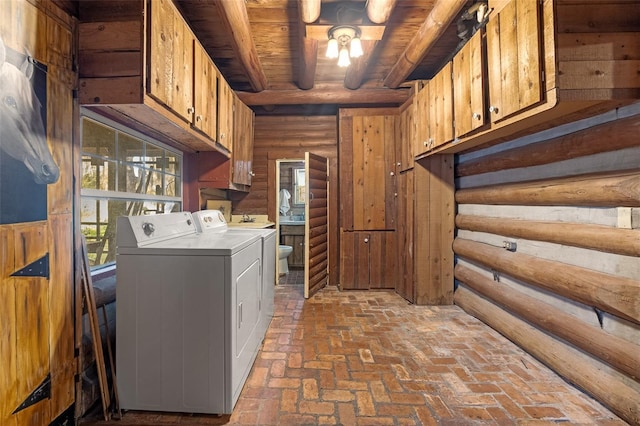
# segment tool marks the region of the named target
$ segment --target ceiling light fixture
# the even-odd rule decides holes
[[[361,33],[359,28],[351,25],[338,25],[331,27],[328,31],[328,44],[326,53],[326,57],[333,59],[338,58],[338,67],[348,67],[350,64],[350,58],[362,57],[363,53],[362,45],[360,39]]]

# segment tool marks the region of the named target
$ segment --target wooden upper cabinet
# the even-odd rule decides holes
[[[149,3],[150,23],[148,57],[149,76],[147,88],[149,95],[158,100],[187,122],[192,123],[194,110],[194,90],[193,86],[194,76],[193,68],[194,64],[194,36],[171,0],[157,0]]]
[[[194,113],[193,126],[200,131],[212,139],[217,140],[218,107],[217,103],[218,79],[218,71],[206,52],[199,42],[195,41],[194,46],[194,87],[198,89],[194,93],[194,102],[195,108]]]
[[[538,0],[512,0],[495,16],[491,18],[487,24],[487,50],[489,89],[489,102],[490,120],[495,122],[543,101],[542,64],[544,60],[541,55],[541,37],[542,33],[540,5]]]
[[[229,151],[232,151],[233,147],[234,113],[234,97],[235,95],[228,83],[221,78],[218,83],[218,103],[219,107],[218,114],[218,123],[217,140],[223,147]]]
[[[454,119],[455,125],[454,134],[457,139],[483,126],[486,122],[486,110],[485,95],[486,79],[484,71],[485,60],[483,53],[483,31],[476,32],[455,56],[453,60],[453,90]]]
[[[452,71],[452,65],[449,61],[432,79],[429,83],[429,136],[427,149],[432,149],[444,144],[453,140],[453,94]]]

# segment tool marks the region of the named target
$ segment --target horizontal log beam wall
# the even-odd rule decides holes
[[[524,349],[566,379],[591,395],[632,425],[640,424],[640,384],[636,381],[598,361],[598,360],[547,334],[492,303],[481,295],[461,286],[457,290],[454,296],[455,303],[470,314],[486,323]]]
[[[640,128],[640,108],[633,106],[623,110],[611,111],[599,117],[460,155],[456,166],[458,215],[455,222],[459,233],[452,247],[458,259],[455,275],[458,285],[454,299],[463,309],[497,329],[573,383],[585,390],[633,425],[640,421],[638,400],[627,396],[640,393],[640,345],[640,231],[637,224],[619,219],[618,214],[628,214],[640,205],[640,169],[636,161],[640,156],[637,132]],[[516,244],[507,250],[502,245],[505,241]]]

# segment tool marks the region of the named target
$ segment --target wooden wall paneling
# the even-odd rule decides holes
[[[599,362],[592,357],[539,330],[533,326],[506,311],[474,292],[462,286],[455,293],[455,303],[472,315],[494,328],[569,381],[587,392],[631,424],[640,424],[640,384],[621,373]]]
[[[454,258],[451,246],[454,236],[454,216],[455,208],[454,195],[455,187],[453,179],[453,155],[437,155],[428,157],[417,162],[414,171],[415,198],[414,203],[415,230],[414,245],[415,303],[420,305],[431,304],[451,304],[453,299],[453,264]]]
[[[366,219],[363,215],[365,214],[365,186],[366,182],[365,169],[365,163],[368,159],[365,155],[368,149],[365,146],[370,144],[366,138],[365,121],[365,117],[352,117],[353,124],[352,151],[352,158],[350,163],[343,161],[347,158],[341,156],[340,161],[341,167],[351,167],[352,171],[352,181],[340,181],[348,183],[346,185],[342,184],[340,198],[342,202],[346,202],[347,207],[351,202],[351,209],[353,212],[353,229],[359,230],[368,229],[365,225]],[[351,194],[351,197],[344,197],[343,194]],[[352,182],[350,189],[348,182]]]
[[[400,121],[400,117],[387,115],[384,119],[383,148],[384,146],[383,159],[384,163],[380,174],[384,179],[383,183],[384,191],[384,200],[380,201],[382,212],[380,212],[383,219],[383,223],[380,223],[381,229],[395,229],[397,221],[397,198],[398,194],[397,181],[397,175],[400,168],[396,164],[396,158],[397,144],[402,142],[396,140],[396,122]]]
[[[398,269],[396,289],[397,293],[412,303],[415,301],[414,266],[414,213],[413,204],[414,182],[413,177],[415,172],[411,169],[398,174],[398,222],[396,231],[398,244],[397,247],[397,265]]]
[[[339,189],[340,193],[349,190],[355,183],[355,179],[353,167],[355,162],[353,145],[358,142],[354,136],[356,133],[356,127],[354,123],[354,117],[342,117],[341,115],[339,125],[340,138],[339,143],[339,166],[340,180]],[[339,197],[340,207],[340,229],[353,230],[355,226],[354,208],[355,204],[355,193],[353,197]]]
[[[340,239],[340,217],[339,212],[341,208],[338,198],[338,187],[343,169],[338,174],[338,133],[337,118],[333,116],[256,116],[254,130],[253,170],[255,174],[249,193],[243,194],[231,195],[234,212],[253,214],[267,214],[272,221],[278,216],[275,183],[275,159],[303,159],[306,151],[328,158],[329,162],[329,236],[329,285],[337,285],[339,280],[340,260],[338,252]]]
[[[365,143],[363,147],[363,166],[364,170],[362,186],[362,204],[355,204],[356,208],[361,205],[364,209],[359,227],[356,221],[357,229],[386,229],[385,217],[387,189],[386,183],[388,175],[387,162],[385,158],[386,151],[385,146],[385,133],[386,116],[374,117],[364,117],[365,131]],[[354,166],[359,167],[355,158],[354,159]],[[361,198],[356,197],[356,202]]]

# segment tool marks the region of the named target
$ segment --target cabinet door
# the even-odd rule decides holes
[[[480,29],[453,58],[453,80],[455,132],[455,137],[461,137],[480,127],[485,124],[485,81],[482,48],[482,32]]]
[[[415,124],[415,133],[413,137],[414,149],[414,155],[419,155],[424,153],[429,149],[429,117],[429,84],[427,83],[415,96],[415,101],[416,105],[414,118]]]
[[[253,129],[254,119],[254,113],[249,107],[245,105],[234,95],[235,104],[234,127],[233,133],[234,137],[232,154],[233,168],[232,180],[234,184],[251,185],[253,175],[252,166],[254,135]]]
[[[431,149],[444,144],[453,140],[453,99],[452,76],[452,65],[449,61],[433,78],[429,83],[429,143],[427,148]]]
[[[369,289],[369,266],[370,262],[369,255],[369,232],[356,232],[342,231],[341,236],[340,252],[341,250],[340,283],[341,289]]]
[[[304,267],[304,235],[283,235],[282,238],[283,244],[290,246],[294,249],[288,258],[288,266],[298,268]]]
[[[217,137],[217,70],[203,47],[196,41],[194,44],[194,87],[197,89],[194,93],[195,114],[194,127],[215,141]]]
[[[194,36],[173,4],[171,0],[159,0],[149,3],[150,10],[149,41],[149,72],[148,87],[149,95],[165,105],[183,119],[188,122],[192,122],[194,109],[193,104],[193,54]]]
[[[541,39],[541,21],[538,0],[512,0],[502,9],[498,15],[490,19],[486,27],[487,31],[487,55],[488,67],[490,120],[494,122],[520,111],[537,103],[542,100]]]
[[[218,86],[218,128],[217,141],[225,148],[231,152],[232,151],[233,137],[234,104],[234,94],[231,88],[225,80],[219,75]]]
[[[396,116],[389,115],[369,116],[355,115],[342,118],[340,126],[341,137],[340,150],[340,179],[342,183],[340,194],[342,225],[345,230],[366,230],[395,229],[395,124]]]
[[[398,150],[400,157],[400,162],[397,163],[398,171],[402,170],[406,170],[413,167],[414,157],[414,143],[413,141],[415,129],[414,122],[414,116],[415,104],[412,104],[402,112],[398,124],[398,132],[397,139],[400,145]]]

